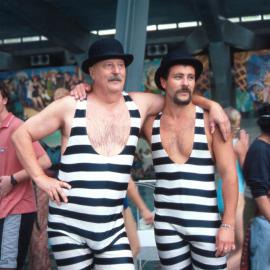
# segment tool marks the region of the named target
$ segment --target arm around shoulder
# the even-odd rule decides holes
[[[227,140],[231,131],[230,127],[230,123],[228,118],[221,106],[216,102],[195,94],[192,95],[192,100],[194,104],[199,106],[203,108],[204,109],[209,111],[209,122],[210,132],[213,134],[215,130],[215,124],[217,124],[220,130],[225,141]]]
[[[155,115],[161,111],[164,105],[164,98],[162,95],[149,93],[139,92],[131,92],[130,95],[133,99],[137,105],[142,115],[142,117],[146,118],[146,117],[151,115]]]

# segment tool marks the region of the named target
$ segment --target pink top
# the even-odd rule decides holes
[[[15,148],[11,140],[11,135],[23,122],[11,113],[10,112],[0,127],[0,176],[8,176],[17,172],[23,169],[16,155]],[[11,192],[6,196],[0,200],[0,218],[4,218],[11,214],[18,214],[35,212],[36,208],[35,197],[33,188],[32,183],[29,179],[15,186]],[[45,152],[41,146],[37,141],[33,143],[37,158],[45,154]]]

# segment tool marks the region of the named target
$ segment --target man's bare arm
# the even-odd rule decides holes
[[[259,209],[261,215],[262,214],[268,221],[269,223],[270,221],[270,202],[269,198],[265,195],[266,196],[260,196],[256,198],[255,199],[257,205]]]
[[[220,105],[216,102],[208,99],[196,94],[192,94],[192,99],[193,103],[209,111],[209,125],[211,134],[213,134],[215,130],[215,124],[217,124],[220,130],[225,141],[229,138],[229,134],[231,133],[230,124],[229,120],[227,116]]]
[[[164,105],[164,97],[158,94],[147,93],[141,92],[131,92],[129,94],[135,102],[137,105],[141,114],[142,120],[143,123],[147,117],[150,116],[156,115],[158,113],[163,109]]]
[[[150,224],[153,223],[154,219],[154,217],[150,210],[149,210],[141,197],[133,180],[130,178],[127,192],[128,196],[133,202],[139,210],[141,214],[141,215],[146,223],[146,224]]]
[[[71,188],[68,184],[54,179],[47,176],[37,160],[32,143],[32,142],[40,139],[50,134],[59,128],[63,127],[64,119],[68,116],[69,112],[68,108],[71,106],[70,102],[74,102],[73,98],[68,97],[54,102],[48,106],[38,114],[30,118],[13,133],[12,139],[14,143],[19,160],[30,176],[42,190],[46,191],[52,200],[56,200],[59,204],[61,200],[59,194],[66,203],[67,199],[62,189],[63,188]]]
[[[235,155],[233,149],[231,138],[225,142],[222,138],[218,129],[213,135],[213,141],[212,145],[217,168],[218,172],[221,177],[223,182],[222,187],[222,191],[224,202],[224,213],[222,219],[222,224],[219,230],[216,238],[217,252],[217,256],[221,256],[235,249],[234,240],[234,230],[236,211],[238,199],[238,187],[236,169],[236,164]]]

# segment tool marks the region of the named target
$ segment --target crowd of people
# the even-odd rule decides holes
[[[117,39],[101,38],[90,46],[87,59],[82,64],[82,71],[91,77],[93,84],[77,84],[71,95],[62,89],[54,101],[24,123],[8,112],[8,92],[4,84],[0,84],[0,210],[0,269],[22,269],[32,234],[30,253],[31,269],[49,269],[48,253],[34,260],[37,253],[44,254],[36,246],[42,242],[42,250],[46,250],[48,241],[58,269],[112,269],[123,270],[134,269],[134,260],[139,251],[139,243],[136,234],[136,226],[127,203],[127,197],[134,201],[146,223],[153,223],[161,268],[166,270],[185,269],[240,269],[244,237],[243,218],[245,183],[250,187],[258,209],[258,215],[251,223],[250,270],[261,270],[270,268],[268,247],[270,242],[269,230],[270,214],[269,196],[270,182],[270,104],[263,106],[258,112],[258,124],[262,132],[249,149],[248,133],[240,129],[240,114],[232,108],[225,109],[227,116],[219,105],[194,93],[196,82],[204,68],[201,62],[182,51],[173,51],[164,56],[155,74],[155,83],[166,95],[124,91],[127,66],[133,62],[133,55],[124,53],[122,45]],[[156,181],[155,190],[155,214],[151,213],[140,196],[130,175],[140,132],[150,144]],[[57,172],[51,173],[47,170],[53,163],[38,141],[57,130],[61,130],[61,144],[56,158]],[[43,215],[43,219],[36,219],[36,201]],[[217,193],[216,184],[217,170],[219,175]],[[45,257],[48,261],[42,266],[41,262]],[[35,198],[32,180],[37,191]],[[47,226],[48,239],[45,230]]]

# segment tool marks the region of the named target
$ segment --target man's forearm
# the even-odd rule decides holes
[[[43,170],[36,157],[31,138],[30,136],[23,128],[19,127],[13,134],[12,136],[12,140],[16,149],[17,156],[23,166],[31,178],[34,180],[39,176],[45,174]]]
[[[13,175],[18,183],[25,182],[23,181],[29,180],[29,175],[25,169],[18,171],[15,173]],[[38,158],[38,162],[43,169],[47,169],[51,167],[51,162],[47,154],[45,154]]]
[[[263,215],[270,223],[270,202],[269,198],[265,195],[266,196],[262,196],[255,198],[256,203],[259,209],[261,215]]]
[[[224,177],[222,190],[224,202],[224,212],[222,220],[222,222],[234,226],[235,222],[236,215],[236,211],[238,199],[238,191],[237,180],[226,180]]]
[[[219,104],[211,100],[196,94],[193,94],[192,97],[192,101],[194,104],[199,106],[206,110],[210,110],[211,106],[216,105],[217,105]]]
[[[133,202],[140,211],[143,211],[147,208],[143,200],[140,195],[136,186],[133,180],[130,177],[130,179],[127,192],[128,196]]]

